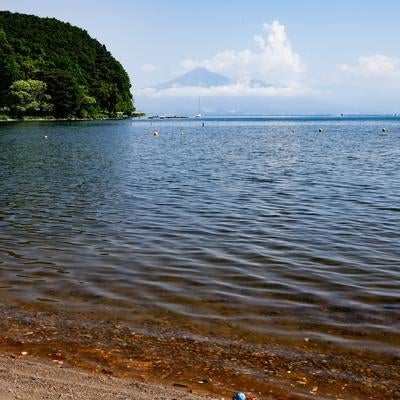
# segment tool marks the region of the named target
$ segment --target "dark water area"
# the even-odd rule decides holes
[[[240,385],[259,396],[309,396],[320,398],[396,398],[400,390],[400,119],[392,117],[338,118],[331,117],[277,118],[255,117],[157,121],[144,120],[65,123],[1,123],[0,128],[0,303],[0,334],[8,347],[19,346],[26,332],[38,353],[49,351],[43,340],[53,328],[58,347],[70,348],[71,363],[103,365],[106,356],[89,354],[87,349],[102,346],[102,352],[122,346],[106,367],[124,374],[140,368],[169,381],[184,381],[222,393]],[[136,364],[126,371],[127,354],[135,354]],[[86,337],[76,333],[85,329]],[[144,348],[153,350],[152,358]]]

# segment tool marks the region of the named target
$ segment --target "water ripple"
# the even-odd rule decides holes
[[[6,298],[53,303],[57,306],[111,307],[126,318],[142,309],[147,313],[164,312],[171,318],[182,315],[197,322],[203,320],[228,321],[241,329],[262,334],[312,332],[323,340],[336,340],[347,346],[370,346],[377,335],[390,346],[393,336],[400,337],[400,296],[399,243],[400,209],[397,205],[400,193],[400,143],[396,134],[379,135],[381,121],[375,119],[323,120],[325,134],[317,134],[321,121],[310,118],[290,121],[257,119],[209,119],[204,129],[195,121],[149,123],[145,121],[67,124],[17,124],[0,126],[0,291]],[[400,130],[398,119],[384,121],[391,133]],[[162,133],[157,139],[150,134],[155,127]]]

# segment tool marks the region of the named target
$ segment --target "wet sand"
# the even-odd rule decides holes
[[[324,399],[389,399],[400,398],[400,357],[394,354],[376,353],[367,350],[347,349],[319,341],[311,337],[293,341],[266,337],[262,345],[253,342],[250,336],[242,337],[238,334],[233,342],[222,336],[202,337],[193,335],[181,336],[170,326],[155,326],[152,320],[146,330],[134,329],[132,325],[117,319],[66,312],[33,309],[29,306],[14,307],[0,303],[0,351],[4,354],[10,354],[19,359],[34,357],[45,361],[57,368],[80,368],[105,379],[106,375],[153,384],[161,384],[203,394],[229,399],[235,391],[241,390],[258,399],[302,399],[314,397]],[[22,364],[8,359],[9,366],[14,362],[18,371]]]
[[[212,397],[200,396],[185,391],[164,386],[117,378],[102,374],[91,374],[78,369],[67,368],[46,364],[35,359],[29,359],[29,356],[20,356],[23,358],[16,358],[10,355],[6,356],[2,355],[0,359],[0,400],[29,400],[60,399],[99,400],[103,399],[124,400],[130,399],[143,400],[170,400],[174,399],[197,400],[204,400]]]

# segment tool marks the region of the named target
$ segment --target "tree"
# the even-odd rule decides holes
[[[88,95],[86,87],[81,87],[80,97],[79,102],[79,116],[85,118],[90,117],[90,116],[95,114],[96,112],[96,105],[97,103],[96,98]]]
[[[18,80],[11,85],[9,91],[9,106],[12,112],[18,115],[22,115],[26,114],[35,115],[45,114],[50,112],[52,108],[52,104],[50,102],[51,97],[46,92],[47,87],[46,83],[38,80]]]
[[[78,115],[79,111],[80,86],[74,76],[72,76],[69,72],[59,69],[55,69],[47,72],[42,78],[47,84],[48,88],[48,92],[51,96],[53,105],[53,112],[55,116],[63,118]]]
[[[6,105],[7,105],[7,96],[9,88],[13,81],[17,79],[18,73],[18,67],[15,55],[12,47],[9,43],[6,35],[3,29],[0,27],[0,107]]]
[[[0,108],[9,107],[8,89],[17,80],[39,80],[47,83],[47,93],[52,96],[53,112],[56,117],[80,116],[89,117],[100,115],[105,116],[111,116],[119,113],[130,114],[134,109],[132,101],[131,88],[129,77],[123,67],[102,44],[89,36],[87,32],[81,29],[51,18],[40,18],[36,16],[0,11]]]

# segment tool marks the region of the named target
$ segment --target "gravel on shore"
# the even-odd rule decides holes
[[[88,373],[78,369],[50,365],[34,359],[18,358],[4,354],[0,359],[0,400],[43,400],[47,399],[84,400],[191,400],[211,400],[211,398],[194,394],[175,388],[149,383],[142,383],[130,380],[117,378],[107,375]]]

